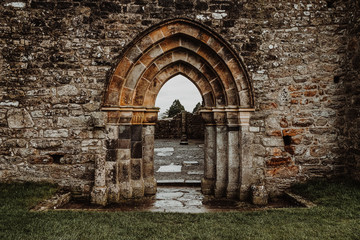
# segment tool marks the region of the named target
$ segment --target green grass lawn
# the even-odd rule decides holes
[[[317,204],[317,207],[310,209],[296,208],[249,212],[235,212],[192,214],[168,213],[133,212],[95,212],[65,211],[31,212],[27,210],[43,199],[52,195],[56,190],[55,186],[48,184],[36,184],[32,183],[18,184],[0,184],[0,239],[136,239],[272,239],[360,239],[360,186],[350,181],[327,181],[321,180],[302,185],[295,186],[293,192],[305,196]]]

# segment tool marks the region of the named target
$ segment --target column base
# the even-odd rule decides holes
[[[239,197],[240,201],[245,201],[249,199],[249,191],[250,186],[245,185],[241,185],[239,191]]]
[[[107,187],[97,187],[95,186],[92,191],[91,194],[91,202],[92,204],[96,204],[105,206],[107,204],[108,192]]]
[[[121,182],[120,184],[119,182],[120,188],[120,198],[123,199],[128,199],[132,198],[132,188],[130,184],[130,182]]]
[[[157,183],[155,178],[153,177],[148,177],[150,178],[145,178],[144,181],[144,187],[145,185],[144,194],[147,195],[155,195],[157,190]]]
[[[110,184],[112,185],[108,186],[108,201],[114,203],[116,203],[120,201],[120,189],[119,185],[114,184]]]
[[[201,190],[204,195],[213,195],[214,193],[214,185],[215,181],[211,179],[208,179],[202,178],[201,183]]]
[[[144,197],[144,192],[145,186],[144,188],[144,183],[143,179],[139,179],[141,180],[133,180],[131,181],[132,195],[135,198],[139,198]]]
[[[239,185],[237,184],[231,184],[233,185],[228,185],[226,193],[226,197],[229,199],[238,199],[239,197]]]
[[[221,182],[217,182],[216,181],[215,186],[214,192],[215,198],[222,198],[226,196],[226,188],[225,183]]]

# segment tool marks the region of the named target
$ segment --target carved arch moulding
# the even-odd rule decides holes
[[[247,72],[240,58],[224,39],[206,26],[187,19],[172,19],[156,25],[142,33],[130,43],[124,52],[109,81],[107,86],[102,110],[108,112],[106,141],[107,153],[104,158],[97,160],[95,174],[95,183],[92,193],[92,202],[103,205],[109,202],[118,202],[122,200],[156,194],[156,181],[154,177],[154,166],[153,162],[154,146],[154,125],[157,119],[158,108],[155,107],[155,100],[162,86],[174,76],[180,74],[186,76],[198,89],[203,99],[204,106],[201,111],[202,116],[206,124],[204,153],[205,157],[204,177],[202,181],[202,193],[223,197],[245,199],[248,189],[247,171],[250,165],[250,155],[243,146],[246,136],[250,114],[254,111],[254,100],[252,88]]]

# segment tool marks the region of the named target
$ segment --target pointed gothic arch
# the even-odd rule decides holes
[[[178,74],[182,74],[192,81],[199,90],[204,100],[205,105],[201,113],[207,125],[205,135],[205,176],[202,182],[202,189],[205,194],[213,194],[220,197],[237,197],[244,198],[247,186],[244,171],[247,167],[243,160],[244,156],[241,141],[247,126],[250,114],[253,110],[254,102],[252,86],[243,63],[236,53],[224,39],[206,26],[187,19],[174,19],[163,22],[152,27],[142,33],[132,41],[123,53],[120,60],[108,82],[104,99],[103,108],[108,114],[108,121],[107,156],[97,164],[95,185],[92,198],[95,203],[117,202],[123,199],[153,194],[156,192],[156,180],[154,179],[153,158],[154,124],[157,118],[158,110],[155,105],[155,100],[162,86],[172,77]],[[115,173],[110,181],[109,173]]]

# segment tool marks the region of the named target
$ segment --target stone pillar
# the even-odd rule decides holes
[[[216,161],[215,163],[216,155],[216,129],[212,111],[210,110],[202,110],[201,113],[203,119],[205,123],[205,128],[204,151],[204,176],[201,182],[201,187],[203,195],[213,195],[214,193],[215,182],[216,174]]]
[[[130,183],[131,171],[131,121],[133,114],[130,109],[126,111],[118,111],[119,118],[112,120],[118,122],[118,131],[114,139],[113,144],[116,149],[117,155],[116,153],[114,161],[116,161],[117,165],[116,180],[117,178],[116,187],[111,186],[112,190],[110,191],[115,193],[118,188],[118,197],[114,197],[115,194],[110,195],[108,199],[112,202],[118,202],[122,199],[128,199],[132,197],[132,188]],[[112,161],[112,159],[107,156],[107,161]],[[108,120],[111,121],[111,119]]]
[[[153,172],[154,122],[156,121],[158,109],[151,109],[123,107],[125,108],[112,108],[102,109],[108,112],[108,122],[106,126],[107,136],[105,141],[106,151],[106,156],[102,159],[98,159],[96,163],[95,176],[95,183],[91,197],[93,203],[105,205],[110,202],[119,202],[123,199],[140,198],[147,194],[156,194],[156,183]]]
[[[216,127],[212,125],[207,125],[209,126],[205,126],[205,132],[204,153],[204,177],[201,184],[202,186],[202,190],[203,194],[208,195],[214,194],[214,188],[216,173],[216,165],[214,159],[215,161],[216,151]]]
[[[228,175],[227,194],[227,198],[237,198],[238,196],[238,192],[240,181],[239,183],[240,167],[239,154],[239,150],[238,131],[239,127],[229,127],[228,136]]]
[[[186,111],[183,110],[181,113],[181,128],[182,132],[181,135],[181,139],[180,144],[183,145],[188,145],[187,132],[187,126]]]
[[[240,181],[240,168],[239,147],[239,139],[238,132],[239,134],[238,118],[238,114],[237,109],[231,110],[233,109],[227,109],[226,112],[227,116],[228,132],[228,173],[227,194],[227,198],[238,198],[238,193]]]
[[[142,164],[143,152],[142,138],[143,128],[140,121],[140,123],[133,125],[131,125],[131,183],[132,193],[133,197],[137,198],[145,196],[144,195],[144,185],[143,174],[142,170],[143,168]]]
[[[213,194],[218,198],[224,197],[229,198],[241,198],[243,201],[248,195],[250,186],[252,182],[251,176],[253,171],[252,166],[250,149],[245,145],[250,141],[249,126],[250,112],[255,109],[241,109],[232,106],[224,108],[205,108],[200,111],[205,122],[206,126],[205,130],[204,161],[205,162],[204,177],[202,180],[202,190],[204,194]]]
[[[217,198],[226,196],[226,192],[228,177],[228,152],[227,146],[228,148],[228,141],[226,121],[226,115],[224,111],[215,111],[214,114],[214,118],[216,125],[216,172],[215,191],[214,193]]]
[[[119,198],[116,202],[124,198],[131,198],[132,194],[132,190],[130,184],[130,176],[131,168],[130,170],[131,158],[131,149],[130,151],[131,143],[131,125],[124,123],[118,127],[119,131],[117,137],[118,146],[116,159],[118,168],[117,175],[117,183],[119,186]]]
[[[241,160],[240,177],[240,183],[241,183],[239,191],[239,199],[243,201],[248,199],[249,197],[250,188],[252,183],[252,176],[253,172],[252,165],[252,154],[246,146],[247,143],[251,142],[249,131],[249,126],[250,112],[239,112],[240,129],[239,133],[240,151]]]
[[[93,189],[91,193],[91,203],[96,204],[102,205],[106,205],[107,203],[107,189],[105,179],[105,156],[103,157],[97,158],[95,162],[95,180]]]
[[[157,185],[156,180],[154,177],[154,144],[155,128],[155,124],[157,117],[157,112],[152,111],[152,112],[149,111],[145,113],[145,118],[143,124],[143,169],[144,187],[145,187],[144,191],[145,195],[156,195]]]

